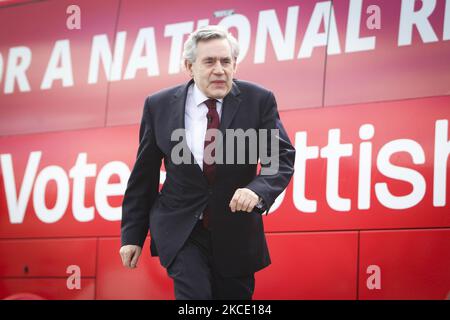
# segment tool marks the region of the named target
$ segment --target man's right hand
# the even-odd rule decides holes
[[[140,246],[134,245],[125,245],[120,248],[120,255],[122,259],[123,266],[129,268],[136,268],[138,260],[140,256],[142,249]]]

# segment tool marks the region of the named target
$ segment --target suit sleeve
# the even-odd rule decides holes
[[[150,106],[149,97],[145,101],[139,133],[139,145],[135,163],[129,178],[123,200],[122,205],[121,236],[121,245],[136,245],[143,246],[149,229],[149,216],[150,210],[158,194],[162,153],[157,146],[149,110]]]
[[[267,135],[267,150],[259,150],[259,154],[261,161],[261,172],[245,187],[257,193],[263,199],[265,212],[267,214],[276,199],[288,185],[294,172],[295,150],[281,122],[277,108],[277,104],[274,96],[271,91],[266,100],[261,116],[261,124],[260,129],[266,129]],[[273,142],[278,142],[273,145],[278,145],[278,155],[276,150],[272,150],[272,146]],[[272,161],[269,164],[267,160],[268,158]],[[270,130],[277,129],[278,131]]]

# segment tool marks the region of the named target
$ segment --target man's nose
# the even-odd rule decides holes
[[[213,72],[217,74],[222,74],[224,73],[224,69],[222,65],[220,60],[217,60],[214,66]]]

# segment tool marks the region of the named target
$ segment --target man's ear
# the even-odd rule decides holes
[[[187,71],[191,78],[192,77],[193,77],[192,67],[192,63],[191,63],[187,60],[185,60],[185,67]]]

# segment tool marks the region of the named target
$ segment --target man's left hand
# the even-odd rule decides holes
[[[259,196],[254,192],[251,190],[247,188],[241,188],[236,190],[229,204],[230,207],[232,212],[241,211],[252,212],[252,211],[259,200]]]

